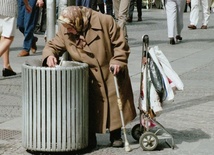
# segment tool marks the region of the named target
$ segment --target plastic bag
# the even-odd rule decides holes
[[[154,50],[155,54],[160,63],[165,74],[171,81],[173,83],[170,85],[174,85],[177,89],[178,90],[183,90],[184,88],[184,87],[183,83],[178,75],[172,68],[168,60],[161,50],[160,51],[156,45],[154,48]]]
[[[150,48],[149,52],[150,56],[153,60],[157,66],[157,67],[159,70],[163,78],[164,87],[165,89],[165,93],[166,97],[162,99],[164,100],[162,101],[170,101],[174,99],[174,93],[170,85],[167,77],[160,63],[159,64],[159,60],[158,60],[156,55],[155,50],[154,48]]]

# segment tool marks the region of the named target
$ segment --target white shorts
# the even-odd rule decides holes
[[[1,16],[0,14],[0,35],[8,38],[12,36],[15,36],[16,22],[16,18],[14,17],[9,17]]]

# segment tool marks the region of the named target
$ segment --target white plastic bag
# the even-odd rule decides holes
[[[172,101],[174,98],[174,93],[172,87],[170,86],[168,78],[165,73],[162,67],[159,62],[159,60],[158,60],[156,55],[155,50],[154,48],[150,48],[149,52],[150,56],[156,64],[159,70],[162,75],[164,84],[165,85],[165,89],[167,94],[165,100],[168,101]]]
[[[172,81],[173,85],[175,85],[178,91],[179,90],[183,90],[184,88],[184,87],[183,83],[178,75],[172,68],[168,60],[163,53],[156,45],[154,48],[154,50],[155,54],[158,60],[161,65],[164,72],[167,77]]]

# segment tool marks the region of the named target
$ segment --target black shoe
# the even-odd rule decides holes
[[[179,35],[177,35],[176,38],[177,41],[181,41],[182,39],[183,38]]]
[[[128,18],[126,21],[129,23],[133,22],[132,21],[132,18]]]
[[[36,52],[37,48],[36,42],[38,41],[38,38],[36,37],[35,36],[32,42],[31,48],[31,52],[34,53]]]
[[[138,21],[142,21],[142,17],[140,17],[139,16]]]
[[[17,74],[13,71],[9,69],[4,68],[2,71],[2,74],[4,77],[16,75]]]
[[[175,44],[175,42],[174,38],[170,38],[170,44],[173,45]]]

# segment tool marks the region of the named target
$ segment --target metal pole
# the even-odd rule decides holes
[[[55,31],[56,17],[56,0],[47,0],[47,5],[46,3],[47,11],[47,33],[46,31],[47,35],[47,41],[51,40],[55,35]]]
[[[60,13],[64,8],[68,6],[75,5],[75,0],[58,0],[59,12],[58,10],[59,15]]]
[[[68,6],[68,0],[59,0],[59,5],[58,14],[60,14],[63,9]]]

